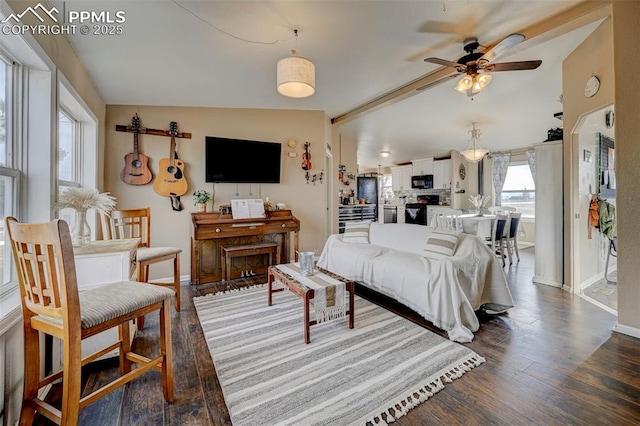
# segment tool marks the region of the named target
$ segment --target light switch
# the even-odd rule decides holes
[[[297,157],[297,153],[294,151],[289,151],[288,154],[289,157],[293,158]]]

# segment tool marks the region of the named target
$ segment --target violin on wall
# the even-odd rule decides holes
[[[304,143],[305,151],[302,155],[302,160],[303,158],[302,164],[301,166],[303,170],[308,171],[312,169],[311,158],[310,149],[309,151],[310,145],[309,141]]]

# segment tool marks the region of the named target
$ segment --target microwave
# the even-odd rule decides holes
[[[417,189],[433,189],[433,176],[431,173],[430,175],[426,175],[412,176],[411,180],[412,184],[412,188]]]

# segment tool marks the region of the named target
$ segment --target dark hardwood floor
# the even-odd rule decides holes
[[[395,422],[399,425],[442,424],[482,424],[509,425],[532,424],[593,424],[611,425],[640,424],[640,340],[612,332],[617,318],[579,297],[548,286],[532,284],[533,266],[533,249],[523,249],[521,262],[506,269],[516,306],[503,315],[480,315],[481,327],[469,347],[486,358],[486,362],[452,383],[446,384],[446,388]],[[172,314],[175,379],[175,402],[169,405],[163,401],[159,372],[150,372],[81,411],[81,425],[226,425],[230,423],[222,392],[194,308],[192,297],[217,292],[227,286],[211,285],[197,290],[183,285],[182,312]],[[102,362],[88,368],[83,375],[86,381],[85,392],[89,392],[104,379],[117,374],[117,366],[112,362]],[[157,346],[157,317],[151,317],[134,343],[138,349],[154,351]],[[432,329],[430,325],[402,307],[392,304],[391,308]],[[265,281],[263,277],[233,281],[231,285],[237,287]],[[55,390],[51,393],[54,399],[59,391]]]

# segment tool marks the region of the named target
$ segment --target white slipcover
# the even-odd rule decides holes
[[[461,234],[455,253],[452,257],[432,256],[423,250],[433,227],[411,224],[387,224],[373,223],[370,228],[370,244],[353,244],[343,243],[341,235],[331,235],[327,241],[318,262],[318,266],[365,285],[404,304],[441,329],[447,331],[450,340],[469,343],[480,326],[475,311],[483,306],[494,311],[503,311],[513,306],[513,301],[501,263],[481,239],[473,235]]]

